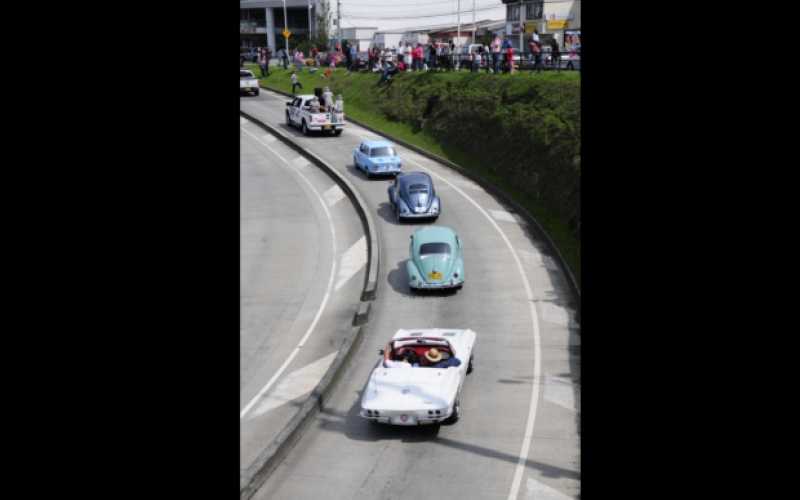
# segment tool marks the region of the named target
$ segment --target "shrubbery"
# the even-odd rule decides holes
[[[434,73],[415,73],[397,78],[376,103],[387,117],[410,124],[416,129],[425,131],[447,147],[458,148],[467,156],[474,158],[497,175],[516,179],[521,190],[540,201],[552,212],[567,223],[575,236],[579,238],[580,220],[579,202],[580,190],[580,81],[538,78],[523,74],[518,78],[499,78],[493,75],[469,74],[459,80],[445,79]]]

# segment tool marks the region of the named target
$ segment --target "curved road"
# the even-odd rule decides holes
[[[258,499],[307,498],[396,498],[409,495],[419,498],[505,499],[510,498],[562,499],[579,496],[579,328],[574,319],[574,303],[568,283],[543,243],[516,215],[476,184],[448,168],[402,147],[397,148],[404,161],[404,170],[424,170],[432,174],[444,208],[437,224],[453,227],[463,240],[467,281],[462,290],[454,294],[415,296],[408,291],[405,269],[409,237],[419,224],[395,224],[387,198],[387,181],[368,180],[352,166],[352,151],[361,140],[379,137],[349,122],[341,137],[304,136],[284,124],[285,97],[264,90],[259,98],[241,98],[240,109],[263,121],[282,127],[296,140],[347,175],[378,215],[377,220],[382,255],[377,295],[362,342],[323,411],[254,497]],[[477,332],[474,373],[468,377],[463,394],[463,418],[453,426],[405,428],[372,425],[357,416],[361,392],[377,359],[377,351],[397,329],[427,327],[471,328]]]
[[[241,419],[240,460],[243,472],[298,410],[301,402],[323,375],[349,330],[365,279],[366,243],[361,222],[352,204],[331,178],[254,124],[242,119],[240,126],[240,397]]]

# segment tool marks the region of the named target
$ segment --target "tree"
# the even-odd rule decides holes
[[[330,28],[332,16],[328,0],[323,0],[318,4],[318,8],[316,14],[316,33],[311,42],[320,50],[328,50],[330,40]]]

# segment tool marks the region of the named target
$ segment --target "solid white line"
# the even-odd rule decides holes
[[[518,495],[525,466],[528,457],[537,411],[541,379],[541,344],[538,317],[530,284],[518,255],[507,236],[490,214],[473,199],[462,190],[448,180],[429,169],[412,160],[407,160],[428,172],[431,176],[435,177],[448,185],[470,202],[480,211],[501,236],[516,262],[528,299],[532,321],[534,341],[534,371],[531,398],[525,432],[508,500],[514,500]]]
[[[330,274],[326,291],[322,302],[310,326],[296,347],[286,359],[283,364],[262,389],[250,401],[240,412],[240,419],[244,417],[248,412],[256,403],[272,386],[282,374],[297,355],[312,333],[324,310],[330,297],[334,281],[336,266],[336,235],[332,217],[327,205],[319,192],[315,189],[313,185],[302,173],[300,169],[292,168],[291,170],[295,172],[305,181],[316,196],[326,215],[331,233],[332,249],[332,262]],[[241,130],[258,142],[263,145],[287,165],[292,167],[291,163],[263,141],[242,127]]]

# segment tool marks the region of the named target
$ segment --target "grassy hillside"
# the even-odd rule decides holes
[[[505,191],[534,215],[552,237],[580,282],[580,78],[577,72],[518,73],[513,75],[472,74],[465,71],[458,73],[407,73],[400,75],[388,86],[377,86],[378,74],[348,73],[338,68],[329,79],[305,71],[299,75],[303,93],[312,93],[314,87],[329,85],[335,94],[344,94],[346,115],[470,169]],[[264,87],[291,92],[290,72],[279,69],[260,81]],[[253,65],[252,70],[259,76],[259,70]]]

